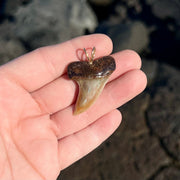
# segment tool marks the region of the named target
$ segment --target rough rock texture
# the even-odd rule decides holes
[[[159,174],[154,180],[179,180],[180,178],[180,170],[174,167],[168,167],[170,168],[166,168],[162,170]]]
[[[177,24],[179,24],[180,26],[180,1],[178,0],[157,0],[159,1],[155,0],[146,0],[147,3],[152,6],[152,8],[153,14],[159,18],[164,19],[162,20],[166,19],[171,18],[176,20]]]
[[[25,49],[21,43],[17,40],[8,40],[0,39],[0,65],[1,65],[21,55],[25,53],[26,52]]]
[[[149,60],[143,59],[142,60],[142,68],[143,72],[146,72],[148,86],[150,86],[154,81],[156,77],[158,66],[158,62],[154,60],[150,59]]]
[[[99,32],[104,33],[111,37],[112,41],[113,39],[114,47],[114,52],[116,52],[125,49],[132,49],[138,52],[140,52],[148,45],[149,41],[148,35],[148,31],[145,25],[141,22],[137,21],[138,22],[132,22],[124,24],[110,24],[108,23],[100,25],[96,31]]]
[[[102,15],[101,8],[95,8],[96,12],[100,18],[100,23],[98,27],[98,32],[106,33],[111,36],[116,40],[116,36],[119,42],[114,44],[127,48],[131,47],[141,53],[144,57],[158,60],[163,62],[167,62],[172,65],[180,67],[179,59],[180,43],[180,34],[179,27],[180,15],[180,0],[158,0],[160,1],[152,0],[142,0],[144,1],[136,0],[121,0],[116,2],[114,6],[108,6],[104,12],[111,12],[109,16],[105,20],[104,16],[107,17],[106,13]],[[132,26],[126,26],[136,21],[140,22],[144,27],[138,29],[136,25],[135,28],[137,28],[137,32]],[[131,32],[130,34],[128,30],[132,28],[134,32],[135,36],[131,36]],[[132,37],[136,40],[133,41],[129,41]],[[148,40],[148,43],[144,43]],[[140,46],[144,44],[144,47]],[[146,37],[146,32],[148,34]],[[143,52],[140,51],[143,50]]]
[[[14,27],[15,26],[11,23],[7,21],[6,21],[0,25],[0,35],[1,33],[0,40],[0,65],[1,65],[27,52],[26,49],[19,39],[13,36],[13,32],[12,30]]]
[[[33,1],[27,6],[23,6],[19,7],[15,14],[16,24],[17,24],[15,30],[16,36],[25,42],[29,44],[32,48],[36,48],[45,45],[58,43],[72,38],[76,36],[83,35],[87,29],[92,32],[97,25],[97,21],[95,16],[85,0],[80,1],[76,0],[73,1],[69,0],[51,0],[53,1],[45,0],[41,0],[37,1]]]
[[[94,30],[97,25],[97,19],[90,7],[85,0],[81,1],[75,0],[76,1],[64,0],[60,1],[56,0],[51,1],[47,0],[34,1],[32,0],[17,0],[13,1],[9,0],[4,1],[2,9],[0,9],[0,16],[2,13],[3,20],[0,24],[0,35],[1,33],[0,42],[0,64],[3,64],[10,60],[15,58],[25,53],[26,52],[42,46],[59,43],[63,41],[68,40],[76,36],[83,35],[87,29],[90,32]]]
[[[153,132],[154,133],[160,138],[168,153],[172,155],[172,157],[176,159],[176,160],[180,160],[180,92],[180,72],[177,70],[166,65],[161,65],[158,70],[161,73],[158,73],[156,77],[156,81],[152,89],[153,95],[152,93],[152,98],[149,109],[147,114],[148,116],[148,123],[150,126]]]
[[[13,16],[14,14],[18,8],[18,7],[24,5],[22,6],[26,5],[32,1],[33,0],[5,0],[3,4],[3,13],[7,15],[8,16]]]

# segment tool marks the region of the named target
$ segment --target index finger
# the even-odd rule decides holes
[[[71,62],[78,60],[77,53],[77,49],[89,48],[96,47],[97,52],[96,57],[107,55],[111,53],[112,49],[112,43],[109,37],[105,35],[101,34],[95,34],[93,35],[81,36],[63,43],[51,46],[40,48],[27,54],[20,57],[15,60],[8,63],[0,67],[0,72],[5,76],[11,80],[21,85],[25,89],[30,92],[34,91],[47,84],[58,77],[65,73],[67,65]]]

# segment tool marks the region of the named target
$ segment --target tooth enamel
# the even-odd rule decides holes
[[[106,77],[95,79],[88,79],[82,80],[84,79],[77,80],[77,82],[79,86],[79,92],[78,97],[76,102],[74,114],[79,114],[83,112],[91,106],[95,101],[101,93],[104,87],[108,80],[109,75],[108,77]]]

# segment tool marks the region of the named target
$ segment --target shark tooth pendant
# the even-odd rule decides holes
[[[79,61],[73,62],[68,65],[68,70],[67,70],[69,78],[76,81],[78,83],[79,87],[79,92],[75,107],[74,114],[75,115],[79,114],[87,110],[95,101],[101,93],[104,87],[107,82],[109,77],[115,69],[116,67],[115,61],[113,57],[109,56],[105,56],[96,60],[94,60],[95,52],[95,46],[92,50],[91,55],[91,59],[84,48],[85,53],[88,61]]]

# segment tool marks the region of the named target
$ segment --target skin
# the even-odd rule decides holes
[[[74,81],[68,79],[66,72],[67,66],[71,61],[77,61],[77,57],[76,50],[96,46],[96,58],[110,54],[112,50],[112,42],[107,36],[100,34],[93,34],[95,35],[82,36],[57,45],[40,48],[34,51],[24,55],[0,67],[0,153],[0,179],[13,180],[40,180],[44,179],[49,180],[55,180],[61,170],[67,167],[90,152],[98,146],[112,134],[117,128],[121,121],[121,113],[115,109],[125,103],[143,91],[146,85],[146,75],[140,70],[141,62],[139,55],[133,51],[129,50],[122,51],[112,55],[116,61],[116,69],[109,79],[109,81],[102,93],[92,107],[82,114],[75,116],[73,115],[74,105],[77,95],[78,90],[77,85]]]

